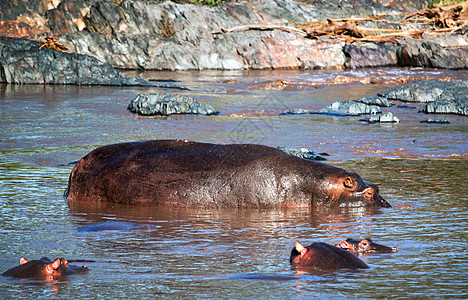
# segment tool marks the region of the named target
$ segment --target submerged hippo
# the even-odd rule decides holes
[[[319,242],[314,243],[307,247],[304,247],[298,240],[292,250],[290,258],[290,263],[295,266],[302,267],[311,267],[322,270],[329,271],[341,269],[364,269],[369,268],[367,264],[357,257],[348,251],[342,249],[325,243]]]
[[[85,273],[89,271],[89,268],[85,266],[80,267],[71,265],[69,265],[67,260],[63,258],[58,258],[52,261],[46,257],[44,257],[38,260],[33,260],[29,261],[25,258],[21,257],[20,261],[20,265],[12,268],[6,271],[1,275],[8,276],[18,278],[31,278],[46,279],[63,276],[67,276],[72,274],[81,273]]]
[[[82,226],[76,229],[79,232],[87,232],[104,231],[115,230],[119,231],[142,230],[147,230],[156,229],[157,227],[153,225],[142,224],[130,222],[120,221],[106,221]]]
[[[338,244],[334,245],[340,248],[345,249],[353,253],[359,253],[357,254],[366,253],[393,253],[398,252],[398,247],[390,247],[378,244],[373,242],[371,238],[361,239],[353,239],[349,238],[345,240],[343,240]]]
[[[159,140],[108,145],[95,149],[80,160],[71,172],[68,185],[67,197],[70,202],[76,201],[105,202],[140,205],[236,207],[321,207],[358,206],[391,207],[379,194],[377,186],[367,183],[357,174],[348,172],[343,169],[289,155],[280,150],[266,146],[245,144],[221,145],[174,140]]]

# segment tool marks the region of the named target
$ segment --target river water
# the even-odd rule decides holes
[[[36,260],[42,256],[89,260],[90,273],[48,282],[0,278],[0,299],[24,298],[105,299],[128,298],[282,298],[468,298],[467,222],[468,218],[468,118],[442,114],[436,117],[449,120],[451,124],[428,124],[419,122],[432,117],[417,112],[421,104],[395,103],[395,107],[382,109],[394,113],[402,123],[389,125],[369,125],[359,121],[360,117],[335,117],[316,115],[278,116],[281,111],[292,108],[318,109],[334,101],[356,99],[392,87],[392,83],[368,84],[316,85],[330,79],[348,77],[360,79],[368,77],[390,80],[402,77],[447,77],[468,80],[468,72],[419,69],[367,69],[350,71],[148,72],[139,75],[151,79],[172,79],[191,91],[176,91],[210,105],[222,113],[218,116],[139,117],[126,110],[128,104],[138,93],[157,92],[156,88],[130,87],[82,87],[70,86],[6,85],[0,87],[0,272],[17,265],[21,256]],[[114,206],[69,206],[63,195],[73,163],[96,147],[117,142],[176,138],[215,143],[256,143],[278,146],[305,147],[315,151],[328,153],[328,163],[359,173],[365,180],[380,185],[381,195],[395,207],[378,211],[356,210],[325,212],[302,209],[280,210],[226,210],[146,208]],[[400,251],[394,254],[374,254],[362,258],[372,267],[368,270],[313,273],[293,269],[289,263],[289,254],[297,239],[306,246],[315,241],[335,243],[347,237],[370,237],[381,244],[398,247]],[[76,227],[106,220],[130,221],[154,225],[153,229],[137,231],[108,231],[79,233]],[[282,90],[263,88],[278,80],[294,83]]]

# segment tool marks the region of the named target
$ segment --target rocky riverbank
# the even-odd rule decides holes
[[[461,69],[468,69],[468,47],[467,26],[458,26],[448,30],[432,31],[435,25],[425,25],[409,24],[402,12],[379,5],[370,0],[356,0],[351,3],[339,1],[315,1],[311,4],[289,0],[226,1],[222,4],[211,6],[166,2],[128,0],[115,1],[103,0],[64,0],[60,2],[51,0],[23,2],[14,0],[19,6],[4,9],[0,15],[0,35],[37,39],[47,35],[59,34],[58,40],[72,52],[89,55],[116,68],[131,69],[172,70],[230,69],[323,68],[346,68],[388,66],[413,66]],[[385,38],[357,38],[347,34],[330,34],[315,36],[314,26],[325,19],[334,19],[333,28],[355,26],[361,32],[370,32],[379,28],[379,33],[392,32]],[[427,18],[423,16],[416,16],[418,20]]]
[[[139,77],[125,77],[110,65],[88,55],[64,52],[51,49],[40,49],[41,43],[24,39],[0,37],[0,82],[23,84],[63,84],[86,85],[137,85],[148,86],[153,84]]]

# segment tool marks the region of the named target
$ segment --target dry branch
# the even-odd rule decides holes
[[[304,31],[293,27],[289,27],[280,25],[266,24],[253,24],[249,25],[245,25],[237,26],[227,29],[222,27],[220,27],[220,31],[214,32],[212,34],[229,33],[237,31],[256,30],[280,30],[305,36],[308,34]]]
[[[46,41],[41,42],[44,43],[38,48],[40,49],[44,48],[57,50],[60,51],[68,51],[68,48],[61,43],[56,40],[56,39],[58,36],[59,35],[55,35],[51,36],[47,36],[42,39]]]
[[[444,28],[452,28],[460,26],[462,23],[466,23],[468,20],[468,2],[464,2],[456,5],[450,6],[440,6],[436,8],[432,9],[426,9],[415,13],[404,19],[407,20],[416,17],[420,16],[429,19],[432,24]]]

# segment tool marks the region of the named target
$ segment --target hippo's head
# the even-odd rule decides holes
[[[81,266],[70,265],[66,259],[64,258],[60,258],[60,262],[61,262],[60,266],[56,271],[55,276],[63,276],[78,273],[85,273],[89,271],[89,268],[85,266]]]
[[[77,273],[82,273],[86,272],[90,269],[86,267],[76,267],[70,268],[68,264],[67,260],[58,258],[52,261],[46,257],[44,257],[38,260],[32,260],[30,261],[23,257],[21,257],[19,266],[9,269],[1,275],[14,277],[19,278],[29,278],[52,279],[55,277]]]
[[[345,173],[340,176],[333,176],[330,180],[330,184],[326,187],[328,193],[331,197],[333,206],[348,206],[352,207],[354,206],[359,207],[368,206],[389,208],[391,205],[379,195],[379,188],[373,184],[367,184],[357,173],[350,173],[345,171]]]
[[[338,244],[334,245],[340,248],[345,249],[353,253],[393,253],[398,252],[398,247],[390,247],[374,243],[370,238],[362,239],[363,240],[347,238],[349,239],[343,240]]]
[[[30,261],[23,257],[21,257],[19,266],[9,269],[1,275],[14,277],[19,278],[44,278],[46,279],[51,278],[54,276],[61,264],[60,259],[57,259],[53,262],[49,260],[45,261],[44,258],[39,260],[32,260]]]

